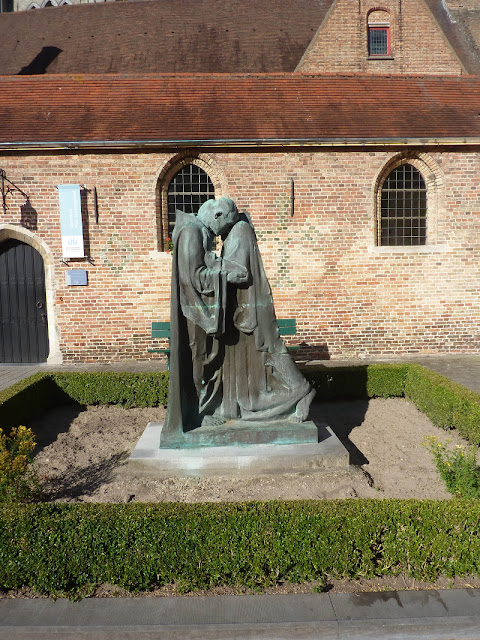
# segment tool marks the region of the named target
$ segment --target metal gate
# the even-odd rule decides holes
[[[0,244],[0,362],[9,363],[45,362],[48,355],[48,334],[44,266],[42,256],[31,246],[16,240],[10,239]]]

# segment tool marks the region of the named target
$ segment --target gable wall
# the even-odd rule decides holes
[[[418,249],[375,249],[374,183],[387,162],[398,154],[393,149],[309,150],[241,152],[237,151],[208,152],[226,187],[226,193],[252,215],[279,317],[297,317],[298,335],[291,338],[291,344],[306,343],[302,356],[341,358],[377,356],[398,356],[409,353],[480,353],[480,150],[468,152],[431,149],[420,156],[434,171],[439,185],[438,216],[429,236],[433,245]],[[32,209],[22,211],[23,200],[17,193],[8,196],[9,211],[0,217],[0,229],[6,224],[30,229],[54,254],[53,298],[55,305],[59,343],[64,361],[108,361],[162,357],[149,355],[151,320],[169,320],[171,255],[156,250],[156,211],[155,188],[157,177],[175,153],[141,153],[4,156],[1,163],[7,175],[30,196]],[[92,265],[79,260],[62,265],[57,184],[79,183],[98,190],[99,225],[95,224],[92,193],[88,197],[87,215]],[[85,267],[89,275],[89,286],[66,287],[65,270]],[[294,213],[291,217],[291,177],[295,180]]]
[[[299,64],[296,70],[305,73],[338,73],[353,72],[372,73],[451,74],[462,74],[462,66],[450,47],[430,12],[422,0],[383,0],[377,3],[372,0],[337,0],[310,45]],[[370,11],[379,8],[387,10],[390,16],[392,59],[371,59],[368,55],[367,28],[367,17]]]

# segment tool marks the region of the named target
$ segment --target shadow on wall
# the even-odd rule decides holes
[[[46,46],[48,47],[43,47],[39,54],[27,65],[20,70],[17,75],[38,75],[45,74],[50,65],[58,56],[63,50],[54,46]]]
[[[84,247],[85,255],[89,257],[91,256],[90,247],[90,226],[89,221],[88,198],[89,190],[85,189],[81,189],[80,193],[81,195],[81,204],[82,222],[84,242]]]
[[[36,210],[28,200],[24,205],[21,206],[21,225],[25,228],[31,231],[37,231],[37,225],[38,215]]]
[[[328,345],[324,343],[318,344],[309,344],[305,342],[301,342],[298,349],[296,348],[290,352],[294,359],[299,362],[311,360],[331,360]]]

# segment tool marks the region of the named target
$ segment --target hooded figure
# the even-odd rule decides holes
[[[188,440],[186,433],[201,426],[222,424],[230,420],[240,421],[288,419],[299,423],[306,419],[314,393],[295,365],[279,335],[270,288],[263,267],[253,227],[244,215],[240,218],[234,202],[228,198],[205,201],[196,216],[178,211],[173,237],[174,248],[173,253],[171,302],[171,350],[169,399],[167,416],[161,437],[161,447],[183,447]],[[213,251],[216,236],[222,236],[224,243],[222,254],[219,258]]]

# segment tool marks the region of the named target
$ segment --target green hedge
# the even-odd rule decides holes
[[[108,582],[133,590],[148,589],[156,585],[175,583],[185,590],[222,585],[256,588],[284,581],[318,580],[323,584],[331,577],[358,578],[407,573],[418,579],[434,580],[440,575],[480,574],[480,501],[460,500],[442,501],[354,500],[327,502],[284,502],[231,504],[165,504],[151,505],[49,504],[0,506],[0,588],[7,589],[26,585],[45,593],[85,593],[96,584]],[[416,364],[308,368],[304,371],[318,391],[319,399],[350,397],[379,397],[406,396],[439,427],[457,429],[463,436],[478,444],[480,440],[480,396]],[[37,374],[0,393],[0,425],[5,426],[27,422],[33,416],[61,402],[88,404],[116,403],[126,406],[156,406],[167,403],[168,372],[143,374],[91,373]]]
[[[409,365],[408,373],[405,386],[405,396],[414,403],[417,408],[428,416],[434,424],[444,429],[456,429],[461,436],[467,439],[473,444],[480,445],[480,395],[432,371],[418,365]]]
[[[421,411],[427,415],[435,425],[447,430],[456,429],[460,435],[475,445],[480,445],[480,395],[420,365],[407,364],[387,364],[363,365],[344,367],[306,367],[303,372],[317,390],[317,399],[324,400],[353,397],[358,398],[387,397],[406,397]]]
[[[336,367],[316,366],[307,366],[301,371],[317,391],[316,400],[327,400],[341,398],[352,398],[395,397],[404,395],[405,384],[410,364],[373,364],[369,365],[341,366]]]
[[[107,582],[132,590],[147,590],[156,585],[175,583],[183,590],[202,589],[223,585],[252,588],[268,586],[288,580],[294,582],[317,580],[324,584],[330,578],[369,578],[405,572],[414,578],[433,581],[441,575],[448,577],[480,573],[480,501],[344,500],[340,501],[247,503],[239,504],[131,504],[127,505],[63,504],[20,505],[0,508],[0,589],[13,589],[27,585],[43,593],[78,592],[83,588]]]
[[[166,405],[168,397],[168,372],[148,373],[85,372],[79,373],[67,372],[62,374],[54,373],[36,374],[0,392],[0,426],[8,428],[26,423],[34,417],[57,405],[75,402],[82,405],[117,404],[127,407],[151,407]]]
[[[168,372],[149,373],[83,372],[76,373],[52,374],[53,379],[58,388],[67,396],[77,403],[84,405],[109,404],[116,404],[128,407],[153,407],[167,404],[168,398]]]
[[[473,392],[422,366],[411,364],[374,364],[368,365],[328,367],[323,366],[307,367],[302,370],[317,391],[317,401],[343,398],[406,397],[431,419],[434,424],[445,429],[457,429],[460,434],[474,444],[480,444],[480,394]],[[85,372],[80,373],[66,372],[67,373],[37,374],[18,383],[0,393],[0,426],[9,427],[27,423],[31,418],[56,405],[67,402],[76,402],[82,405],[101,404],[116,404],[128,407],[153,407],[168,404],[168,372],[147,373]]]

